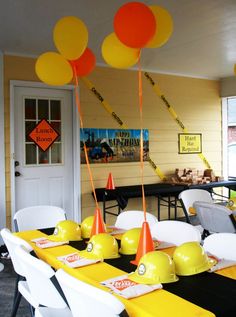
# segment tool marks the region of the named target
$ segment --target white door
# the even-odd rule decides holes
[[[73,208],[73,143],[72,97],[72,91],[66,90],[40,88],[14,87],[14,139],[15,181],[15,210],[34,205],[53,205],[61,207],[66,210],[68,219],[74,219]],[[58,136],[52,144],[46,149],[41,147],[45,142],[52,143],[51,136],[58,132]],[[30,136],[33,130],[39,133],[33,140]],[[44,126],[38,125],[43,121]]]

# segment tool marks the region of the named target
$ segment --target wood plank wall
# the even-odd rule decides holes
[[[221,103],[219,95],[219,82],[216,81],[158,74],[151,74],[154,81],[158,83],[165,96],[189,131],[193,133],[202,133],[203,143],[203,151],[217,175],[221,175],[222,171],[221,152]],[[182,132],[167,110],[162,101],[154,92],[147,79],[143,76],[143,105],[144,127],[149,129],[150,141],[150,156],[166,175],[173,173],[176,167],[182,168],[189,167],[200,169],[206,168],[196,154],[178,155],[178,133]],[[117,70],[106,68],[99,68],[89,76],[97,90],[125,123],[128,128],[138,129],[140,126],[138,96],[138,77],[136,71]],[[111,171],[116,185],[117,186],[137,184],[141,183],[139,163],[123,163],[121,164],[93,164],[92,168],[95,181],[95,187],[105,187],[108,175]],[[81,89],[81,103],[84,115],[84,126],[94,128],[117,128],[117,124],[103,108],[100,103],[92,93],[88,95],[85,89]],[[94,204],[88,179],[86,167],[82,164],[82,196],[83,216],[94,213]],[[144,180],[146,184],[159,182],[160,180],[148,163],[146,161],[144,171]],[[156,198],[147,197],[147,210],[156,214]],[[131,199],[126,209],[142,209],[141,199]],[[161,216],[166,217],[165,210]],[[96,117],[93,115],[96,110]]]
[[[221,101],[219,95],[219,81],[158,74],[152,73],[152,77],[159,85],[166,98],[175,110],[178,116],[191,133],[202,133],[203,147],[203,152],[212,166],[216,175],[222,175]],[[186,155],[178,155],[178,133],[182,132],[177,124],[171,117],[160,98],[155,93],[147,80],[143,75],[143,108],[144,128],[149,129],[150,156],[166,175],[174,172],[175,168],[191,168],[204,169],[205,167],[202,162],[196,154]],[[128,128],[140,129],[138,94],[138,76],[137,71],[112,69],[107,67],[97,67],[89,77],[96,88],[117,114],[125,123]],[[10,206],[11,199],[10,194],[10,158],[9,93],[9,80],[25,80],[38,81],[34,71],[35,60],[31,58],[11,56],[4,56],[4,86],[5,120],[6,170],[7,216],[7,223],[10,224],[11,211]],[[141,184],[140,171],[140,163],[126,163],[92,164],[91,167],[94,179],[95,187],[105,187],[109,172],[111,172],[116,186]],[[95,128],[118,128],[116,121],[106,112],[97,98],[86,88],[84,84],[80,82],[80,90],[81,106],[83,115],[84,127]],[[86,165],[81,165],[82,218],[94,213],[95,205],[91,193],[91,188]],[[144,163],[144,180],[146,184],[160,182],[159,178],[147,162]],[[147,211],[156,214],[156,198],[147,197]],[[130,199],[127,209],[142,209],[141,199]],[[163,209],[162,217],[166,218],[166,211]],[[113,216],[107,221],[114,222]]]

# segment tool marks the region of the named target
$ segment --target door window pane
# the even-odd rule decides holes
[[[61,156],[61,144],[59,143],[54,143],[51,148],[51,163],[54,164],[62,163]]]
[[[59,142],[61,141],[61,122],[55,122],[51,121],[51,123],[50,123],[53,128],[54,130],[55,128],[55,131],[59,133],[59,135],[56,141]]]
[[[49,158],[49,149],[46,151],[45,152],[43,151],[39,148],[39,152],[38,150],[39,156],[39,164],[48,164],[50,163]]]
[[[34,144],[26,144],[26,164],[30,165],[31,164],[36,164],[37,162],[37,157],[36,153],[37,153],[36,145]]]
[[[49,101],[44,99],[39,99],[38,102],[38,119],[48,119],[49,117],[49,105],[48,107]]]
[[[26,98],[25,101],[25,119],[36,119],[36,99],[32,99]]]
[[[51,100],[50,102],[51,110],[50,108],[51,112],[51,120],[61,120],[61,104],[60,100]]]
[[[34,121],[26,121],[25,124],[25,138],[26,142],[32,142],[31,138],[29,137],[28,136],[33,129],[36,125],[36,122]]]

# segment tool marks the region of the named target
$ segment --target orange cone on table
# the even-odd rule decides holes
[[[115,188],[113,177],[111,173],[109,173],[109,174],[106,187],[107,190],[114,190]]]
[[[100,233],[104,233],[106,232],[105,225],[102,218],[101,212],[99,208],[96,208],[96,210],[94,216],[94,220],[93,225],[91,231],[90,237],[92,237],[92,236]]]
[[[142,228],[139,241],[138,247],[135,260],[131,261],[132,264],[138,265],[140,258],[144,255],[149,252],[154,251],[154,245],[150,230],[150,228],[148,222],[144,221],[142,225]]]

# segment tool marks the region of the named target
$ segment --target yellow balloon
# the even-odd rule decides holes
[[[49,85],[64,85],[68,83],[72,80],[73,74],[73,72],[69,62],[61,55],[59,53],[53,52],[46,52],[39,56],[37,60],[35,65],[35,69],[36,73],[40,80]]]
[[[102,44],[102,55],[107,64],[115,68],[128,68],[132,66],[137,63],[140,53],[140,49],[132,48],[125,46],[118,38],[115,33],[111,33],[111,34],[107,36],[104,40]]]
[[[153,37],[148,43],[145,47],[152,48],[160,47],[166,43],[170,37],[173,31],[173,21],[171,16],[167,10],[159,6],[153,5],[151,6],[149,6],[149,7],[154,15],[156,20],[156,31]]]
[[[75,60],[79,58],[83,53],[87,46],[88,42],[88,31],[86,25],[79,18],[72,16],[67,16],[59,20],[56,24],[53,31],[53,37],[55,45],[58,50],[66,59],[71,60]]]

